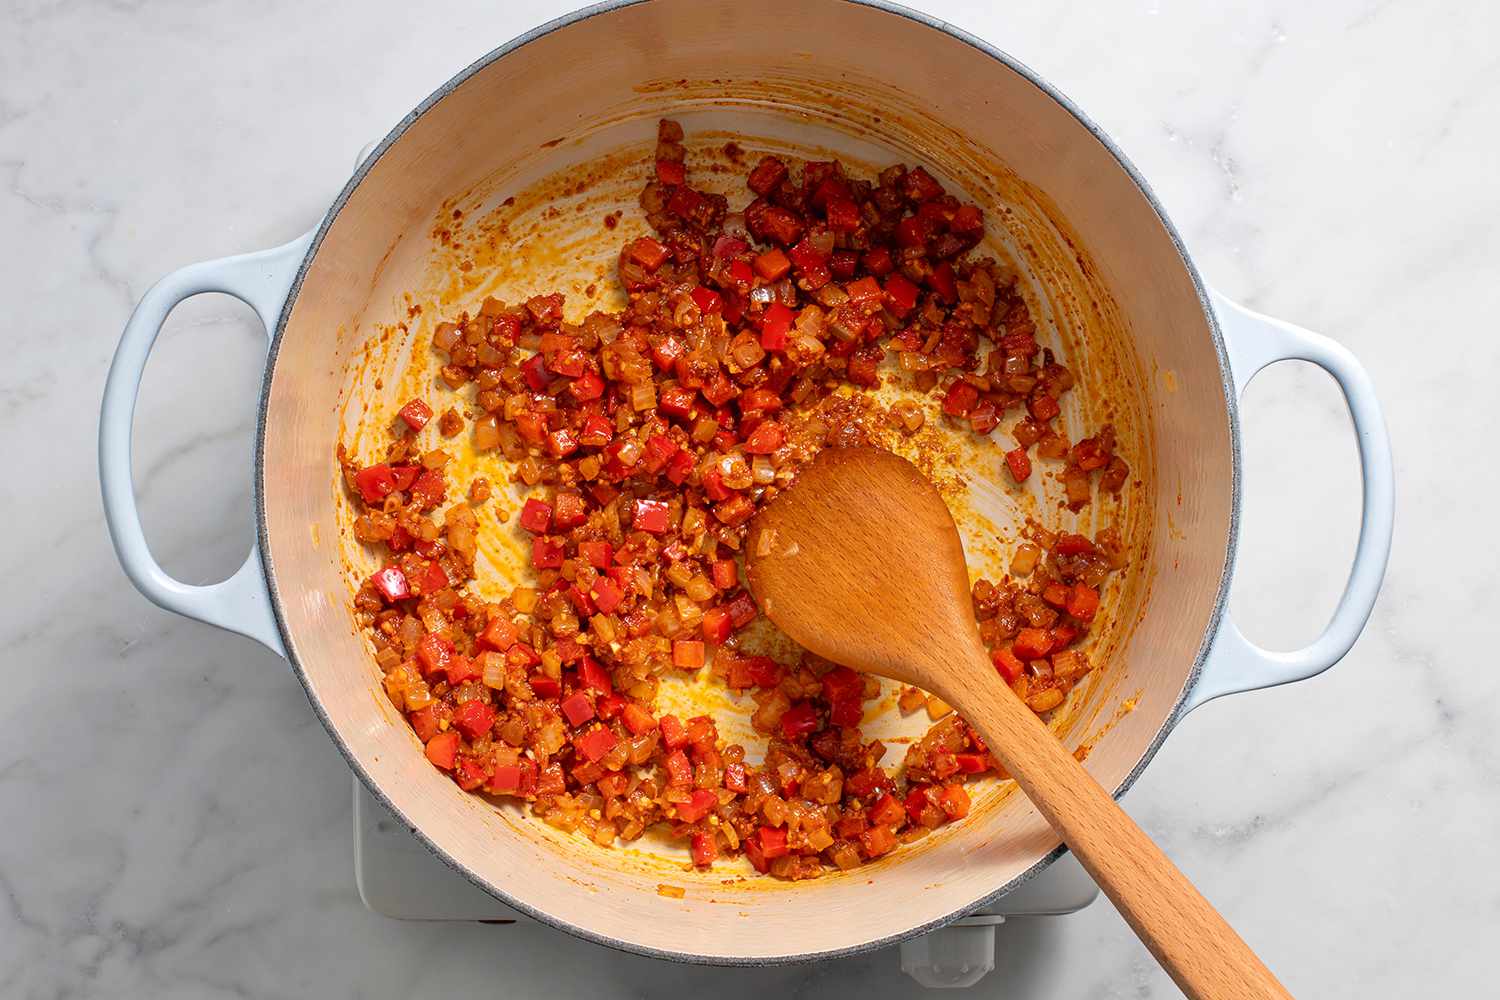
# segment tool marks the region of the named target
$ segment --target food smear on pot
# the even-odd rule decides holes
[[[699,869],[743,855],[757,871],[790,880],[858,867],[969,813],[968,779],[999,772],[981,739],[956,712],[914,691],[899,698],[902,713],[925,709],[935,724],[897,760],[859,729],[880,683],[808,654],[770,658],[743,640],[760,613],[742,581],[747,522],[825,446],[898,441],[929,423],[920,406],[875,398],[884,381],[936,398],[946,432],[992,442],[995,474],[1017,484],[1042,473],[1060,477],[1069,509],[1122,489],[1131,473],[1107,424],[1074,442],[1063,425],[1060,402],[1075,380],[1051,349],[1042,348],[1012,268],[976,251],[986,230],[982,209],[950,194],[922,167],[891,166],[869,181],[838,163],[763,156],[747,174],[745,208],[691,186],[681,127],[664,120],[640,206],[653,233],[624,243],[617,270],[629,305],[566,323],[563,294],[545,290],[511,305],[493,299],[436,327],[443,391],[399,406],[383,460],[366,466],[338,453],[351,500],[362,507],[353,531],[383,562],[355,593],[355,617],[371,638],[387,695],[408,720],[432,763],[472,793],[522,800],[542,820],[608,847],[659,828],[684,846]],[[1001,579],[974,582],[973,605],[996,669],[1036,713],[1051,712],[1095,666],[1081,648],[1098,616],[1106,578],[1126,562],[1120,537],[1108,527],[1091,538],[1032,524]],[[762,754],[722,740],[712,717],[667,714],[657,704],[662,679],[705,672],[753,700],[752,728],[767,740]],[[498,602],[474,592],[480,518],[513,519],[529,539],[532,576]],[[518,511],[500,511],[488,480],[452,481],[441,442],[468,433],[476,450],[501,455],[527,496]],[[993,435],[1007,413],[1021,416],[1004,442]],[[430,422],[439,447],[416,445]]]

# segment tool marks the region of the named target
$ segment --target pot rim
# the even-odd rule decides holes
[[[532,919],[581,939],[629,953],[690,964],[741,967],[783,965],[850,957],[890,946],[935,930],[1011,891],[1040,873],[1068,849],[1061,844],[1000,888],[943,916],[903,931],[842,948],[775,956],[739,957],[651,947],[605,935],[548,914],[484,880],[456,860],[406,816],[358,761],[313,692],[284,616],[265,515],[265,449],[269,394],[284,333],[307,273],[329,229],[374,164],[419,119],[469,79],[524,45],[577,23],[652,0],[604,0],[540,24],[485,54],[445,82],[393,127],[357,167],[321,221],[296,272],[272,336],[261,390],[254,451],[253,498],[257,541],[272,610],[288,661],[314,712],[350,768],[371,793],[434,856],[465,879]],[[1193,286],[1213,341],[1227,411],[1231,461],[1230,506],[1226,552],[1207,626],[1187,678],[1165,719],[1131,770],[1111,793],[1117,800],[1134,784],[1184,714],[1224,615],[1237,551],[1241,505],[1242,461],[1238,403],[1224,338],[1203,281],[1180,235],[1143,176],[1114,141],[1072,101],[1024,63],[977,36],[929,14],[886,0],[843,0],[893,15],[945,34],[985,54],[1024,79],[1067,112],[1106,149],[1144,197],[1169,238]]]

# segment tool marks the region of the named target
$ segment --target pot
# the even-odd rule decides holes
[[[1386,565],[1393,519],[1393,477],[1386,431],[1367,374],[1335,342],[1245,309],[1206,288],[1156,199],[1120,151],[1078,109],[1014,59],[946,24],[886,3],[737,3],[662,0],[598,5],[535,29],[466,68],[398,124],[360,165],[316,231],[275,249],[185,267],[149,290],[127,324],[106,387],[99,444],[105,509],[120,560],[135,585],[159,606],[254,638],[289,661],[320,718],[360,779],[445,862],[519,911],[590,940],[649,955],[695,962],[750,964],[827,958],[882,946],[943,924],[1010,890],[1059,856],[1059,841],[1024,797],[994,787],[970,818],[868,867],[795,885],[685,870],[670,850],[601,851],[459,790],[425,761],[409,728],[387,702],[350,608],[351,559],[341,534],[350,517],[334,464],[335,447],[395,398],[362,371],[400,363],[424,320],[402,315],[403,291],[425,287],[435,305],[456,310],[484,290],[453,275],[454,258],[433,220],[522,209],[502,202],[505,192],[546,191],[549,176],[585,177],[568,194],[597,209],[641,177],[602,169],[616,151],[647,149],[658,117],[679,117],[693,135],[735,135],[770,148],[829,150],[862,162],[923,162],[986,206],[990,243],[1015,258],[1035,296],[1034,308],[1080,374],[1082,416],[1107,412],[1133,444],[1137,487],[1115,516],[1132,524],[1133,581],[1111,596],[1114,624],[1098,639],[1108,665],[1072,699],[1058,731],[1070,746],[1088,745],[1087,767],[1104,786],[1123,794],[1185,713],[1215,696],[1300,680],[1328,668],[1351,647],[1368,617]],[[131,488],[130,435],[138,381],[161,323],[180,300],[203,291],[228,292],[253,306],[270,334],[254,466],[258,542],[236,574],[215,586],[189,586],[167,576],[147,550]],[[1225,612],[1237,542],[1242,481],[1237,399],[1257,370],[1290,357],[1317,363],[1337,380],[1351,411],[1363,470],[1363,520],[1350,581],[1327,628],[1313,644],[1289,654],[1263,650],[1241,635]],[[603,266],[590,245],[570,246],[566,261],[534,254],[529,268]],[[797,23],[796,45],[779,54],[760,42],[766,24]],[[1004,493],[974,502],[978,519],[1015,519]],[[978,485],[1002,475],[993,459],[969,470]]]

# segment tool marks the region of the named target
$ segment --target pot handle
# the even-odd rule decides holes
[[[1387,429],[1369,375],[1351,352],[1333,340],[1242,307],[1212,289],[1208,294],[1224,337],[1237,398],[1258,371],[1279,361],[1301,359],[1320,366],[1337,381],[1349,408],[1358,445],[1362,475],[1362,514],[1359,536],[1350,575],[1331,620],[1314,643],[1292,652],[1267,651],[1246,638],[1226,612],[1213,641],[1198,681],[1187,700],[1184,712],[1222,695],[1275,686],[1312,677],[1333,665],[1349,651],[1369,618],[1385,572],[1390,549],[1394,514],[1394,473]]]
[[[268,250],[193,264],[172,272],[147,291],[129,319],[113,359],[104,391],[99,436],[99,464],[105,514],[117,556],[128,577],[141,593],[161,608],[253,638],[280,656],[286,655],[271,604],[258,546],[253,546],[243,565],[225,581],[205,586],[188,585],[166,574],[150,552],[139,517],[132,476],[132,431],[137,394],[147,359],[169,313],[184,299],[206,292],[225,292],[243,301],[255,310],[266,330],[268,349],[293,281],[314,235],[310,232],[286,244]]]

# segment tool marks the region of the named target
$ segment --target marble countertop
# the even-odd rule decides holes
[[[897,996],[915,992],[889,951],[819,966],[736,971],[682,967],[616,954],[537,926],[405,925],[365,911],[352,882],[349,774],[284,665],[255,644],[157,611],[129,587],[108,546],[97,495],[94,438],[104,372],[129,309],[154,279],[185,262],[273,245],[305,230],[340,188],[354,153],[462,65],[566,5],[453,3],[442,17],[383,2],[164,3],[2,0],[0,10],[0,329],[0,505],[12,526],[0,558],[11,592],[0,613],[0,997],[538,995]],[[1489,321],[1500,302],[1499,74],[1492,47],[1500,27],[1495,5],[1347,0],[1213,5],[1132,0],[1126,3],[929,4],[937,13],[990,39],[1048,77],[1110,131],[1151,181],[1209,279],[1235,298],[1342,340],[1369,366],[1386,406],[1400,474],[1400,514],[1388,584],[1363,639],[1339,668],[1301,685],[1214,702],[1186,720],[1124,801],[1299,996],[1467,996],[1485,992],[1500,924],[1500,756],[1491,733],[1500,711],[1500,673],[1491,662],[1497,543],[1489,522],[1500,474],[1475,429],[1486,426],[1500,352]],[[249,457],[262,335],[247,307],[215,295],[176,311],[146,375],[136,427],[138,485],[148,533],[168,570],[199,583],[222,577],[242,559],[250,536]],[[1354,546],[1357,462],[1340,399],[1321,372],[1287,364],[1261,377],[1246,398],[1246,537],[1232,608],[1249,635],[1283,648],[1311,639],[1333,605]],[[999,970],[974,995],[1050,998],[1166,997],[1176,993],[1105,900],[1072,917],[1014,921],[999,930]]]

